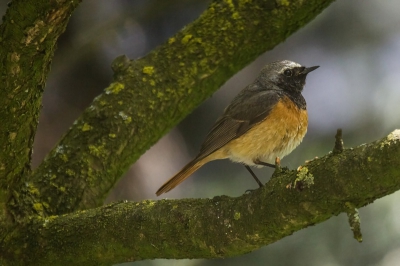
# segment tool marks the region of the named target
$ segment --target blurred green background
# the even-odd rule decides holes
[[[291,154],[282,160],[282,164],[294,169],[306,160],[329,153],[334,144],[334,136],[337,128],[343,128],[345,146],[350,147],[382,138],[399,126],[400,106],[400,2],[396,0],[377,1],[365,0],[361,1],[336,1],[314,20],[271,51],[263,55],[236,75],[135,163],[110,194],[107,202],[124,199],[131,200],[156,199],[155,192],[159,186],[195,156],[206,134],[225,107],[238,92],[254,79],[263,65],[271,61],[287,59],[307,66],[320,65],[318,70],[309,75],[304,93],[308,105],[309,119],[308,132],[302,144]],[[40,122],[35,142],[33,163],[36,167],[79,115],[109,83],[112,75],[110,64],[116,56],[124,54],[133,59],[143,56],[187,24],[196,19],[207,6],[210,1],[190,0],[113,0],[85,0],[74,13],[66,31],[60,39],[46,88]],[[303,266],[370,265],[388,266],[400,265],[400,230],[399,193],[394,193],[360,210],[364,243],[359,243],[353,239],[345,213],[326,222],[303,230],[278,242],[246,255],[235,258],[212,260],[159,260],[136,262],[131,265],[194,265],[198,266],[225,265],[295,265]],[[209,197],[223,194],[231,196],[241,195],[245,190],[258,187],[243,166],[224,160],[209,163],[173,191],[163,196],[168,198]],[[270,169],[255,170],[265,183],[272,173]],[[4,1],[0,6],[0,14],[4,14],[7,5]]]

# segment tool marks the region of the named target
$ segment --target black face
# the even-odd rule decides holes
[[[302,91],[306,81],[306,76],[308,75],[303,73],[303,71],[307,68],[303,67],[291,67],[289,68],[284,69],[277,75],[279,76],[278,81],[276,85],[277,85],[284,90],[297,91]]]
[[[318,66],[307,68],[298,64],[297,63],[285,60],[286,61],[274,62],[269,64],[264,67],[260,73],[259,80],[268,88],[272,85],[276,86],[283,90],[290,92],[301,92],[306,82],[307,74],[319,67]]]

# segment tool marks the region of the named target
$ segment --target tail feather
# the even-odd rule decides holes
[[[204,165],[204,161],[203,163],[202,160],[199,161],[195,159],[187,164],[183,169],[174,176],[171,178],[166,182],[157,190],[156,195],[159,196],[164,193],[168,192],[174,188],[182,182],[202,166]]]

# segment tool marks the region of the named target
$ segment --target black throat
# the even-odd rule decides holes
[[[287,92],[289,91],[284,91],[284,94],[290,98],[296,105],[299,109],[307,110],[306,109],[306,102],[301,92],[293,91]]]

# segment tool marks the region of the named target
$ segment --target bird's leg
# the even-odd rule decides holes
[[[278,157],[276,157],[275,161],[275,165],[273,166],[277,169],[280,169],[281,165],[280,164],[280,158]]]
[[[253,161],[255,164],[260,165],[266,166],[270,167],[275,168],[275,172],[276,170],[280,170],[280,160],[278,156],[275,161],[275,164],[276,165],[264,162],[263,162],[257,159]],[[258,183],[259,187],[263,187],[263,185],[260,180],[259,180],[255,174],[248,165],[244,165],[245,167],[249,172],[255,180]],[[252,190],[248,190],[245,192],[250,191]]]
[[[275,168],[274,172],[273,176],[274,175],[278,174],[282,172],[281,166],[280,159],[279,157],[276,157],[275,162]]]
[[[253,161],[255,164],[260,165],[267,166],[273,168],[275,168],[276,165],[260,161],[260,160],[257,159]],[[277,158],[279,158],[278,156]]]
[[[279,157],[276,157],[275,162],[275,164],[271,164],[269,163],[263,162],[257,159],[253,161],[256,164],[270,167],[275,169],[273,175],[271,176],[273,176],[280,173],[281,172],[280,159]]]
[[[248,165],[245,165],[246,168],[250,173],[257,183],[258,183],[259,187],[263,187],[263,185],[251,169]]]

